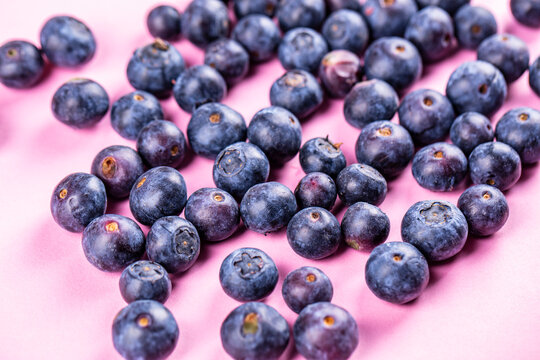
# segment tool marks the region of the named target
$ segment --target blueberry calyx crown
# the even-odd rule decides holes
[[[429,207],[424,209],[420,210],[420,215],[422,216],[422,220],[427,224],[443,224],[448,220],[450,216],[449,211],[450,211],[450,207],[446,205],[439,202],[433,202]]]
[[[222,173],[229,175],[234,175],[240,172],[240,170],[244,167],[245,161],[244,153],[236,149],[230,149],[225,152],[218,161],[218,166]]]
[[[174,238],[175,244],[175,250],[177,254],[187,255],[191,257],[196,253],[194,237],[193,231],[187,227],[182,227],[177,230]]]
[[[250,277],[260,272],[264,265],[264,261],[260,256],[256,256],[252,257],[247,253],[242,253],[236,258],[233,264],[236,269],[242,277]]]

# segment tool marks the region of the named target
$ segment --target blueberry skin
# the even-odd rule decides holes
[[[234,40],[222,38],[209,44],[205,51],[204,61],[205,65],[215,68],[222,76],[226,82],[230,85],[234,84],[238,82],[247,75],[249,68],[249,53],[243,48],[241,44]]]
[[[230,28],[230,20],[228,16],[228,10],[226,6],[223,2],[216,0],[195,0],[190,2],[181,17],[181,27],[183,36],[199,48],[204,48],[212,42],[220,38],[224,38],[228,36]]]
[[[344,309],[338,306],[328,302],[319,302],[307,306],[300,313],[293,326],[293,334],[296,350],[303,356],[308,359],[333,360],[343,360],[348,359],[358,345],[358,326],[351,314]]]
[[[475,112],[466,112],[457,117],[452,124],[450,131],[450,138],[453,144],[459,147],[467,157],[471,153],[473,149],[481,143],[494,141],[494,130],[490,123],[489,119],[483,115]]]
[[[518,37],[508,34],[495,34],[485,39],[478,48],[478,60],[482,60],[490,63],[497,67],[502,73],[508,85],[516,80],[529,68],[529,52],[526,43]]]
[[[176,168],[182,163],[186,153],[186,141],[183,133],[175,124],[169,121],[161,120],[154,120],[146,125],[140,132],[137,139],[137,150],[143,160],[149,167],[168,166]]]
[[[337,197],[337,189],[334,180],[327,174],[320,172],[312,172],[303,177],[298,184],[294,192],[299,210],[300,209],[311,207],[320,207],[329,210],[333,207]]]
[[[173,88],[173,94],[176,101],[181,108],[188,113],[192,113],[200,106],[207,103],[221,101],[225,96],[227,92],[227,86],[225,81],[218,71],[207,65],[197,65],[188,69],[181,74],[176,81]]]
[[[281,35],[279,29],[269,16],[257,14],[252,14],[240,19],[233,30],[231,37],[242,45],[246,49],[249,54],[250,58],[253,62],[263,62],[272,58],[276,51],[281,39]]]
[[[240,305],[236,308],[226,317],[221,326],[220,334],[223,347],[228,354],[234,359],[278,359],[284,351],[289,341],[290,335],[290,330],[287,321],[273,308],[261,302],[251,302]]]
[[[318,74],[322,84],[328,95],[335,98],[344,98],[355,84],[361,80],[363,70],[360,58],[352,52],[345,50],[335,50],[326,54],[321,60]]]
[[[21,40],[19,41],[9,41],[0,46],[0,82],[7,87],[18,89],[22,89],[29,88],[37,84],[42,77],[44,72],[44,61],[41,52],[32,44],[26,41]]]
[[[455,112],[458,114],[471,111],[480,113],[486,116],[490,116],[498,110],[502,105],[507,95],[507,85],[503,75],[498,69],[488,62],[482,61],[470,61],[462,64],[451,74],[446,87],[446,95],[453,105]]]
[[[137,152],[130,147],[118,145],[114,145],[103,149],[95,156],[91,166],[91,173],[99,178],[105,186],[107,195],[117,198],[124,198],[128,196],[133,185],[137,178],[144,173],[144,165],[141,158]]]
[[[226,105],[218,103],[208,103],[197,108],[193,113],[187,128],[187,134],[190,145],[192,149],[196,154],[213,159],[219,154],[222,149],[234,143],[245,141],[247,137],[247,127],[244,119],[241,114]]]
[[[404,91],[420,78],[423,69],[422,60],[418,51],[412,43],[405,39],[394,37],[386,37],[373,42],[368,48],[365,54],[364,61],[364,68],[367,79],[378,79],[386,81],[389,84],[397,91]]]
[[[282,65],[286,70],[299,69],[314,73],[318,70],[321,60],[328,51],[328,46],[322,35],[312,29],[303,27],[298,27],[288,31],[283,38],[278,48],[278,57]]]
[[[470,3],[470,0],[415,0],[420,8],[423,8],[427,6],[437,6],[441,8],[451,15],[452,15],[465,4]]]
[[[540,27],[540,1],[536,0],[511,0],[510,5],[511,11],[516,20],[522,24],[531,27],[536,28]]]
[[[294,194],[285,186],[277,182],[267,182],[252,186],[244,195],[240,204],[240,215],[245,226],[250,230],[263,234],[276,231],[286,226],[297,211],[297,204]]]
[[[397,304],[403,304],[411,301],[419,297],[426,287],[429,281],[429,270],[427,261],[420,251],[410,244],[405,242],[389,242],[378,246],[372,251],[366,264],[365,273],[366,282],[370,290],[379,298],[386,301]]]
[[[361,201],[369,203],[378,206],[384,201],[387,191],[387,183],[385,179],[377,170],[366,164],[352,164],[343,169],[336,178],[336,183],[339,197],[344,204],[348,206]]]
[[[478,236],[488,236],[493,234],[499,230],[507,221],[509,214],[509,207],[505,197],[500,190],[492,186],[482,184],[476,185],[469,188],[462,193],[458,200],[458,207],[462,212],[467,220],[470,234]]]
[[[388,237],[390,229],[390,221],[387,215],[377,207],[368,203],[362,202],[357,202],[349,207],[342,218],[341,225],[342,235],[347,245],[356,250],[365,251],[370,251],[377,246],[385,241]]]
[[[87,225],[94,219],[104,214],[107,206],[107,197],[105,187],[102,181],[97,177],[93,175],[85,173],[73,173],[62,179],[56,186],[51,197],[50,206],[51,212],[54,219],[61,227],[71,232],[82,232]]]
[[[303,70],[290,70],[283,75],[274,82],[270,90],[270,101],[272,105],[284,107],[290,111],[300,119],[303,119],[315,111],[323,103],[323,92],[321,87],[316,78],[311,74]]]
[[[119,352],[121,356],[128,360],[142,359],[149,360],[160,360],[165,358],[170,355],[176,346],[179,335],[179,331],[177,323],[171,312],[159,302],[152,300],[138,300],[128,305],[119,312],[114,319],[112,329],[113,342],[115,349]]]
[[[74,78],[65,83],[57,89],[53,96],[51,103],[52,112],[56,119],[69,126],[76,129],[87,128],[93,126],[103,118],[109,107],[109,98],[107,93],[103,87],[96,82],[92,80],[80,78]]]
[[[49,61],[55,65],[65,67],[76,67],[86,63],[92,59],[96,49],[96,42],[93,34],[89,28],[79,20],[69,16],[57,16],[49,19],[42,28],[40,34],[40,41],[42,50]]]
[[[471,6],[467,4],[462,6],[456,13],[454,16],[454,22],[456,35],[459,45],[466,48],[476,49],[481,42],[486,38],[497,33],[497,23],[495,18],[489,10],[483,7],[477,6]]]
[[[302,147],[299,152],[299,161],[302,168],[305,173],[320,172],[327,174],[333,178],[335,178],[346,165],[346,159],[340,148],[341,143],[335,144],[328,139],[328,137],[324,138],[319,137],[308,140]]]
[[[126,139],[135,140],[142,128],[152,121],[164,118],[162,108],[157,98],[153,95],[147,92],[138,90],[123,96],[114,103],[111,108],[111,125],[116,132]]]
[[[518,107],[505,113],[497,123],[495,132],[497,140],[511,146],[520,156],[522,163],[527,164],[531,164],[540,160],[540,111],[529,107]]]
[[[316,267],[304,266],[290,272],[286,277],[282,286],[282,296],[289,308],[296,313],[300,313],[302,309],[311,304],[319,302],[330,302],[333,296],[333,287],[331,281],[325,273]]]
[[[489,142],[478,145],[469,156],[469,165],[471,181],[475,184],[486,184],[494,186],[503,191],[508,189],[514,185],[519,179],[521,175],[521,161],[518,153],[513,148],[506,144],[501,142]]]
[[[213,168],[213,178],[215,186],[226,191],[234,197],[238,201],[240,201],[249,188],[259,183],[265,182],[268,178],[270,167],[269,162],[264,152],[255,145],[243,142],[238,142],[224,148],[217,156]]]
[[[247,137],[250,143],[257,145],[265,154],[271,163],[278,164],[284,164],[293,158],[299,151],[301,144],[301,128],[300,123],[296,116],[286,109],[276,106],[272,106],[258,111],[251,120],[247,132]]]
[[[154,300],[163,303],[169,298],[172,287],[167,271],[158,263],[146,260],[139,260],[125,268],[120,276],[119,285],[121,296],[128,304],[138,300]]]
[[[134,183],[130,193],[129,200],[130,209],[136,220],[145,225],[151,225],[157,220],[162,217],[172,215],[179,215],[183,209],[187,199],[187,192],[185,182],[181,174],[175,169],[165,166],[160,166],[151,169],[141,175]]]
[[[285,32],[297,27],[306,27],[316,29],[320,28],[326,16],[326,6],[324,0],[282,0],[276,12],[276,16],[281,30]]]
[[[367,45],[369,40],[369,29],[365,21],[358,12],[346,9],[342,9],[332,13],[325,21],[321,32],[328,43],[330,49],[334,50],[341,49],[348,50],[360,56],[363,52]]]
[[[147,245],[146,250],[149,259],[162,265],[168,272],[172,274],[186,271],[191,268],[199,256],[200,252],[200,238],[196,229],[193,224],[186,220],[177,216],[166,216],[157,220],[152,226],[147,236]]]
[[[181,34],[181,16],[177,9],[171,6],[166,5],[162,5],[153,8],[148,15],[146,21],[147,27],[151,35],[156,38],[159,38],[170,41],[178,40]]]
[[[272,17],[279,3],[279,0],[233,0],[233,9],[237,19],[239,19],[252,14],[260,14]]]
[[[185,208],[185,218],[193,224],[197,230],[201,240],[214,242],[223,240],[229,238],[236,230],[240,223],[240,216],[238,204],[234,198],[228,192],[215,188],[201,188],[189,196]]]
[[[89,223],[84,230],[82,238],[82,245],[85,256],[90,263],[100,270],[110,272],[121,271],[128,265],[140,259],[143,255],[145,251],[145,237],[139,225],[129,218],[120,215],[106,214],[96,218]]]
[[[362,7],[362,13],[370,29],[371,38],[376,40],[383,37],[392,36],[402,36],[410,19],[418,10],[416,3],[412,0],[395,0],[391,2],[387,2],[378,0],[366,0]]]
[[[467,239],[468,229],[466,218],[456,206],[447,201],[439,200],[424,200],[416,203],[408,209],[401,223],[401,235],[404,242],[414,245],[425,257],[429,261],[440,261],[448,259],[458,253],[463,247]]]
[[[240,301],[254,301],[262,299],[269,295],[274,289],[278,280],[278,271],[274,262],[266,253],[259,249],[255,248],[241,248],[234,251],[225,258],[221,265],[219,273],[219,281],[225,293],[234,299]]]
[[[346,121],[351,125],[357,128],[361,129],[370,123],[381,120],[391,120],[398,109],[399,103],[399,98],[395,90],[386,81],[375,79],[357,83],[350,91],[345,98],[343,110]]]
[[[529,70],[529,85],[536,95],[540,97],[540,57],[539,57],[530,65]]]
[[[360,12],[362,6],[358,0],[326,0],[326,4],[328,8],[329,12],[335,12],[340,10],[341,9],[346,9],[353,10],[357,12]]]
[[[356,158],[359,163],[364,163],[371,166],[380,172],[385,178],[390,179],[394,178],[400,174],[407,166],[413,157],[414,153],[414,143],[408,131],[402,126],[386,120],[371,123],[364,127],[357,140],[355,147]]]

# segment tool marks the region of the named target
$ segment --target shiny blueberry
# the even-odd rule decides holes
[[[475,147],[482,143],[493,141],[494,137],[494,130],[488,118],[481,114],[474,112],[466,112],[457,117],[454,121],[450,129],[450,138],[453,144],[454,144],[460,148],[467,157]]]
[[[288,31],[283,38],[278,48],[278,57],[282,65],[286,70],[299,69],[315,73],[318,69],[322,58],[328,51],[328,46],[322,35],[312,29],[303,27],[298,27]]]
[[[486,184],[494,186],[503,191],[508,189],[514,185],[519,179],[521,175],[521,161],[518,153],[513,148],[506,144],[501,142],[489,142],[478,145],[472,152],[469,157],[469,165],[471,181],[475,184]]]
[[[320,172],[311,172],[301,179],[295,190],[295,195],[297,203],[299,209],[310,207],[320,207],[329,210],[333,207],[337,197],[337,189],[334,180],[327,174]]]
[[[199,48],[204,48],[209,44],[217,39],[227,37],[229,33],[230,25],[230,20],[228,16],[228,10],[226,6],[222,1],[214,0],[192,0],[182,15],[181,20],[182,35]]]
[[[289,308],[295,312],[300,313],[302,309],[311,304],[319,302],[330,302],[333,296],[333,287],[331,281],[325,273],[316,267],[304,266],[290,272],[286,277],[283,283],[282,290],[282,295]]]
[[[324,24],[321,32],[328,43],[330,49],[334,50],[341,49],[348,50],[358,55],[362,54],[368,43],[369,37],[369,30],[364,19],[362,17],[358,12],[346,9],[342,9],[331,14],[327,19]]]
[[[454,17],[456,37],[459,43],[462,47],[473,49],[477,48],[480,43],[486,38],[497,33],[497,22],[491,11],[481,6],[472,6],[467,4],[461,7],[456,13]]]
[[[518,107],[505,113],[497,123],[495,132],[497,141],[505,143],[511,146],[520,156],[522,163],[527,164],[535,163],[540,160],[540,111],[529,107]]]
[[[478,47],[478,60],[482,60],[490,63],[497,67],[502,73],[505,79],[508,84],[517,80],[529,67],[529,51],[525,42],[516,36],[508,34],[495,34],[485,39]]]
[[[530,65],[529,70],[529,85],[536,95],[540,97],[540,57],[539,57]]]
[[[168,5],[162,5],[156,7],[151,10],[147,17],[147,21],[146,22],[148,30],[153,37],[171,41],[177,40],[181,34],[181,16],[177,9]]]
[[[387,215],[381,211],[378,207],[365,202],[357,202],[349,207],[342,218],[341,227],[343,238],[348,246],[361,251],[370,251],[375,247],[384,242],[388,238],[390,227],[390,221]]]
[[[215,41],[208,45],[205,51],[204,62],[207,65],[216,69],[223,77],[229,85],[236,83],[240,80],[245,77],[249,69],[249,53],[243,48],[241,44],[234,40],[224,38]]]
[[[281,35],[279,29],[269,16],[257,14],[252,14],[240,19],[236,25],[232,33],[232,38],[241,44],[248,52],[251,60],[255,62],[263,62],[268,60],[273,57],[281,40]]]
[[[366,20],[370,29],[372,39],[377,39],[388,36],[402,36],[410,19],[417,11],[417,6],[414,0],[386,0],[382,1],[378,0],[367,0],[363,2],[362,10],[362,14]]]
[[[131,303],[137,300],[154,300],[163,303],[169,298],[172,286],[167,271],[158,263],[146,260],[141,260],[131,264],[123,270],[119,282],[120,292],[123,298],[127,303]]]
[[[441,8],[451,15],[453,15],[462,5],[470,3],[470,0],[416,0],[420,9],[429,6],[437,6]]]
[[[491,235],[498,231],[507,221],[509,214],[509,208],[505,197],[499,189],[484,184],[476,185],[469,188],[462,193],[458,200],[458,208],[461,210],[468,222],[469,231],[472,235],[483,236]]]
[[[184,71],[176,80],[173,90],[174,97],[179,106],[188,113],[192,113],[201,105],[212,102],[219,102],[224,98],[227,92],[227,86],[225,81],[218,71],[207,65],[196,65]]]
[[[282,0],[279,5],[276,14],[280,28],[285,32],[297,27],[307,27],[315,29],[319,29],[323,23],[326,16],[326,8],[324,0]]]
[[[236,16],[239,19],[248,15],[253,14],[262,14],[267,16],[272,17],[279,3],[279,0],[233,0],[233,9]]]
[[[516,20],[522,24],[531,27],[536,28],[540,27],[540,2],[537,0],[511,0],[510,5],[511,11]]]
[[[341,143],[334,143],[330,141],[328,137],[324,138],[319,137],[308,140],[301,148],[299,154],[299,159],[301,167],[306,174],[314,172],[321,172],[327,174],[333,178],[337,176],[341,170],[345,168],[346,164],[346,159],[341,149],[340,150]]]
[[[180,165],[186,154],[186,141],[183,133],[175,124],[169,121],[161,120],[154,120],[146,125],[140,132],[137,139],[137,150],[143,160],[149,167],[168,166],[176,168]]]
[[[336,182],[339,197],[344,204],[348,206],[360,201],[379,206],[384,200],[387,192],[387,183],[384,177],[377,170],[366,164],[352,164],[342,170],[337,177]]]
[[[335,50],[326,54],[321,61],[318,74],[322,84],[327,93],[332,97],[337,98],[344,98],[355,84],[361,80],[363,68],[360,60],[356,54],[346,50]]]
[[[0,82],[6,86],[12,88],[20,89],[29,88],[37,84],[42,77],[45,64],[41,52],[32,44],[26,41],[10,41],[0,46]]]
[[[135,91],[123,96],[114,103],[111,108],[111,123],[114,130],[123,137],[134,141],[143,127],[153,120],[163,119],[164,117],[161,105],[156,97],[149,93],[144,91]]]

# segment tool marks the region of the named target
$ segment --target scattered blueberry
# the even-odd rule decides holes
[[[342,9],[332,13],[324,23],[321,33],[328,43],[330,49],[334,50],[341,49],[347,50],[358,55],[362,54],[368,43],[369,39],[369,30],[364,19],[362,17],[358,12],[346,9]]]
[[[42,77],[45,65],[41,52],[32,44],[26,41],[10,41],[0,46],[0,82],[6,86],[12,88],[20,89],[29,88],[37,84]]]
[[[364,251],[370,251],[375,247],[384,242],[388,238],[390,227],[390,221],[387,215],[381,211],[378,207],[365,202],[357,202],[349,207],[342,218],[341,227],[343,237],[347,245],[357,250]]]
[[[227,37],[229,33],[230,23],[227,6],[221,1],[215,0],[192,0],[182,15],[181,20],[181,27],[183,36],[199,48],[204,48],[209,44],[217,39]]]
[[[140,260],[126,267],[122,273],[119,282],[120,292],[123,298],[127,303],[131,303],[137,300],[154,300],[163,303],[167,300],[171,292],[172,285],[166,270],[158,263],[146,260]]]
[[[315,29],[319,29],[321,27],[326,16],[326,8],[324,0],[281,0],[276,12],[276,16],[281,30],[285,32],[297,27],[306,27]]]
[[[506,144],[501,142],[489,142],[478,145],[472,152],[469,157],[469,165],[471,181],[475,184],[487,184],[496,187],[502,191],[509,189],[517,182],[521,175],[521,161],[518,153],[513,148]]]
[[[318,70],[321,60],[328,51],[328,46],[323,36],[311,28],[299,27],[288,31],[283,38],[278,48],[278,57],[282,65],[286,70],[299,69],[314,73]]]
[[[540,56],[530,65],[529,70],[529,85],[536,95],[540,97]]]
[[[495,34],[485,39],[478,47],[478,60],[482,60],[490,63],[497,67],[502,73],[508,85],[518,79],[529,67],[529,51],[525,42],[516,36],[508,34]]]
[[[204,63],[209,66],[216,69],[223,77],[229,85],[233,84],[245,77],[249,69],[249,53],[243,48],[241,44],[234,40],[224,38],[215,41],[209,44],[205,51]]]
[[[370,30],[372,39],[377,39],[388,36],[402,36],[411,17],[416,13],[418,9],[414,0],[364,0],[362,7],[362,14],[368,23]]]
[[[451,15],[452,15],[461,7],[466,4],[470,3],[471,0],[416,0],[420,8],[425,8],[423,7],[434,5],[432,6],[437,6],[441,8]]]
[[[361,164],[352,164],[342,170],[337,177],[336,182],[339,197],[344,204],[348,206],[360,201],[379,206],[384,200],[387,192],[387,183],[384,177],[376,170],[369,165]]]
[[[540,2],[537,0],[511,0],[510,5],[511,11],[516,20],[522,24],[531,27],[536,28],[540,27]]]
[[[456,37],[459,43],[462,47],[473,49],[477,48],[480,43],[486,38],[497,33],[497,22],[491,11],[483,7],[477,6],[472,6],[467,4],[462,6],[456,13],[454,17]]]
[[[262,14],[267,16],[272,17],[279,3],[279,0],[233,0],[233,9],[236,16],[239,19],[248,15],[253,14]]]
[[[144,91],[135,91],[123,96],[114,103],[111,108],[111,122],[112,126],[116,132],[126,139],[135,140],[143,127],[153,120],[163,119],[164,117],[161,105],[156,97],[149,93]]]
[[[496,125],[496,139],[511,146],[520,156],[522,163],[527,164],[535,163],[540,160],[540,111],[529,107],[518,107],[505,113]]]
[[[177,9],[172,6],[166,5],[162,5],[153,8],[148,15],[146,23],[149,31],[152,36],[156,38],[160,38],[165,40],[172,41],[178,40],[181,34],[181,16]]]
[[[281,40],[281,34],[276,24],[268,16],[256,14],[252,14],[240,19],[236,25],[232,33],[232,38],[241,44],[247,51],[252,61],[257,62],[263,62],[269,60],[274,55]]]
[[[169,121],[161,120],[154,120],[146,125],[140,132],[137,139],[137,150],[143,160],[149,167],[168,166],[176,168],[180,165],[186,154],[186,141],[183,133],[175,124]]]
[[[331,97],[338,98],[344,98],[355,84],[361,80],[362,74],[362,65],[360,59],[356,55],[349,51],[345,50],[335,50],[326,54],[321,61],[318,74],[322,84],[326,91]]]
[[[302,168],[305,173],[320,172],[327,174],[333,178],[337,176],[341,170],[345,168],[346,164],[346,159],[340,147],[342,143],[334,143],[330,141],[328,137],[324,138],[319,137],[308,140],[302,147],[299,152],[299,161]]]
[[[316,267],[304,266],[290,272],[286,277],[283,283],[282,290],[282,296],[289,308],[296,313],[300,313],[302,309],[311,304],[319,302],[330,302],[333,296],[333,287],[331,281],[325,273]]]
[[[337,189],[334,180],[327,174],[320,172],[311,172],[301,179],[294,191],[297,203],[299,209],[310,207],[320,207],[329,210],[333,207],[337,197]]]
[[[494,137],[494,130],[490,123],[489,119],[480,113],[472,112],[466,112],[457,117],[454,121],[450,129],[450,138],[453,144],[459,147],[467,157],[471,153],[473,149],[481,143],[493,141]]]
[[[207,65],[196,65],[184,71],[178,78],[175,83],[173,90],[174,97],[179,106],[185,111],[192,114],[200,105],[212,102],[219,102],[224,98],[227,92],[227,86],[225,81],[218,71]]]

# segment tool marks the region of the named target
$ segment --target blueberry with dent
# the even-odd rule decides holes
[[[173,122],[162,120],[154,120],[142,128],[137,138],[136,148],[144,162],[150,167],[165,166],[169,166],[175,168],[181,164],[186,154],[186,141],[183,133]]]
[[[522,169],[520,155],[510,146],[501,142],[488,142],[479,145],[473,150],[469,156],[469,164],[470,178],[474,184],[485,184],[494,186],[503,191],[512,187],[520,178]]]
[[[299,161],[302,168],[305,173],[320,172],[327,174],[333,178],[337,176],[341,170],[345,168],[346,164],[346,159],[340,147],[343,143],[334,143],[328,138],[317,137],[309,140],[301,147],[299,154]]]
[[[301,179],[294,191],[297,203],[299,209],[310,207],[321,207],[327,210],[331,210],[337,198],[337,189],[334,180],[327,174],[320,172],[311,172]]]
[[[459,147],[467,157],[475,147],[483,143],[493,141],[494,137],[494,130],[489,119],[480,113],[472,112],[467,112],[458,116],[454,121],[450,129],[450,138],[453,144]]]
[[[156,97],[148,92],[137,90],[123,96],[112,104],[111,111],[111,124],[114,130],[121,136],[127,139],[136,140],[138,135],[142,128],[152,121],[155,120],[165,119],[161,105]]]
[[[321,60],[318,74],[322,84],[328,95],[335,98],[343,98],[348,94],[351,89],[357,82],[361,81],[363,69],[360,59],[354,54],[346,50],[335,50],[326,54]]]
[[[352,164],[342,170],[337,177],[336,182],[339,197],[344,204],[348,206],[360,201],[369,203],[378,206],[384,201],[387,191],[387,183],[385,179],[377,170],[366,164]]]
[[[357,202],[349,207],[342,218],[341,225],[342,235],[346,244],[356,250],[365,251],[370,251],[377,246],[386,241],[390,230],[390,221],[387,215],[381,211],[378,207],[365,202]]]
[[[158,263],[147,260],[140,260],[131,264],[124,269],[120,277],[119,284],[120,292],[122,297],[128,304],[138,300],[154,300],[163,303],[169,298],[171,292],[172,286],[170,279],[166,270]]]
[[[197,108],[206,103],[217,102],[221,101],[225,96],[227,92],[227,86],[225,81],[219,72],[213,68],[207,65],[196,65],[183,72],[176,80],[173,90],[174,97],[181,109],[189,113],[193,113]]]
[[[322,35],[312,29],[303,27],[298,27],[288,31],[283,38],[278,48],[278,57],[282,65],[286,70],[299,69],[314,73],[318,70],[321,60],[328,51],[328,46]]]

